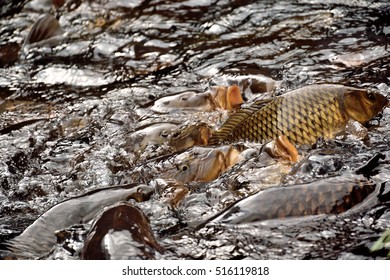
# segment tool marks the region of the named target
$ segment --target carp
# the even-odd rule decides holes
[[[377,183],[362,176],[356,176],[349,178],[329,178],[313,182],[289,186],[282,186],[263,190],[253,195],[243,199],[232,205],[227,209],[216,217],[211,219],[210,223],[243,224],[254,223],[269,220],[325,214],[340,214],[361,203],[376,189]]]
[[[214,180],[223,172],[239,161],[239,157],[240,151],[236,148],[232,146],[224,146],[216,148],[206,147],[194,147],[181,153],[176,153],[154,159],[149,160],[137,166],[132,171],[127,171],[123,174],[117,174],[118,184],[125,184],[134,181],[142,182],[146,183],[155,178],[172,179],[176,180],[184,184],[192,181],[203,182]]]
[[[187,110],[192,110],[211,111],[217,108],[228,110],[239,108],[243,101],[240,89],[236,84],[228,87],[221,86],[212,88],[208,91],[201,93],[193,92],[191,91],[161,98],[155,101],[154,105],[151,108],[152,111],[159,113],[168,113],[178,109]]]
[[[56,45],[60,40],[65,38],[65,32],[60,25],[58,21],[54,16],[48,14],[43,16],[36,21],[32,27],[25,40],[24,45],[33,45],[31,44],[38,45]]]
[[[127,202],[122,201],[103,209],[94,222],[87,236],[84,247],[81,253],[81,259],[97,260],[110,259],[154,259],[157,253],[163,254],[164,250],[157,242],[150,227],[149,220],[141,210]]]
[[[231,115],[218,131],[214,132],[209,142],[210,146],[223,142],[232,142],[242,140],[257,142],[262,142],[274,139],[282,135],[286,136],[292,144],[314,144],[319,138],[332,139],[343,130],[349,121],[356,121],[364,125],[390,104],[389,100],[378,92],[339,85],[324,84],[307,86],[270,99],[256,101],[250,106],[242,109]]]
[[[225,145],[218,147],[207,147],[195,146],[184,151],[153,158],[136,166],[131,171],[117,172],[115,182],[120,185],[135,181],[146,183],[153,179],[159,178],[168,179],[173,179],[183,184],[191,182],[208,182],[216,179],[223,173],[239,162],[247,158],[244,146]],[[282,136],[264,146],[264,151],[272,157],[277,158],[293,163],[299,160],[298,150],[284,137]]]
[[[96,216],[102,208],[121,201],[126,201],[130,199],[136,200],[137,202],[147,200],[155,190],[146,185],[133,183],[127,185],[107,187],[91,191],[79,196],[73,197],[66,200],[55,205],[44,213],[32,224],[24,230],[22,234],[9,241],[5,244],[8,250],[19,258],[25,258],[32,259],[39,258],[48,253],[56,243],[56,237],[55,232],[73,225],[83,223],[88,223],[95,219]]]
[[[206,146],[211,136],[211,128],[206,124],[202,122],[194,125],[186,126],[181,127],[174,132],[169,137],[168,145],[177,151],[181,151],[194,146]]]

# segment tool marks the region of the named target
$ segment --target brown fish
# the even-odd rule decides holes
[[[209,139],[211,136],[211,129],[204,123],[198,123],[198,124],[185,127],[181,127],[174,132],[174,133],[170,135],[168,145],[174,149],[174,150],[179,151],[195,146],[199,145],[200,146],[204,146],[208,144]]]
[[[83,249],[81,253],[81,258],[91,260],[114,259],[154,259],[156,252],[163,253],[164,249],[157,243],[149,224],[149,220],[143,212],[134,206],[126,202],[120,202],[104,209],[97,217],[89,232]]]
[[[134,181],[147,183],[151,180],[156,178],[173,179],[183,184],[194,181],[201,182],[207,182],[216,179],[222,173],[241,160],[240,151],[236,147],[230,146],[224,146],[220,147],[193,147],[183,152],[167,155],[146,161],[129,171],[116,173],[116,182],[121,185]]]
[[[239,87],[237,85],[234,85],[227,87],[222,86],[213,88],[208,91],[200,93],[190,91],[177,94],[170,96],[163,97],[155,101],[154,105],[151,108],[152,111],[160,113],[167,113],[176,110],[194,110],[211,111],[217,108],[228,110],[239,108],[243,101]]]
[[[180,182],[184,183],[192,181],[203,182],[207,182],[216,179],[221,174],[239,161],[240,161],[240,151],[236,148],[232,146],[224,146],[216,148],[200,147],[195,147],[188,151],[184,152],[176,157],[175,160],[176,169],[168,171],[164,176],[167,178],[172,178]]]
[[[40,42],[42,42],[45,40],[61,35],[65,33],[63,29],[61,27],[57,19],[52,16],[53,15],[47,14],[36,21],[32,27],[26,39],[24,44],[32,44]]]
[[[387,98],[379,93],[373,91],[337,85],[324,84],[307,86],[290,92],[272,99],[257,101],[249,107],[240,110],[231,116],[220,129],[212,135],[209,144],[213,145],[223,142],[231,142],[241,140],[260,142],[276,139],[279,135],[284,135],[294,144],[313,144],[320,138],[330,139],[343,130],[348,122],[352,120],[365,124],[380,112],[389,102]]]
[[[237,202],[216,217],[211,219],[210,223],[218,223],[239,224],[252,223],[274,219],[281,219],[289,217],[298,217],[323,214],[339,214],[344,212],[359,204],[373,192],[376,187],[376,183],[361,176],[354,176],[350,178],[329,178],[310,183],[272,188],[264,190]]]
[[[10,251],[21,258],[38,258],[45,254],[49,253],[56,241],[55,231],[66,228],[73,225],[81,223],[87,223],[94,219],[95,215],[104,207],[120,201],[131,199],[138,201],[146,200],[155,191],[146,185],[134,184],[119,186],[114,186],[91,191],[83,195],[71,198],[57,204],[44,213],[32,224],[24,230],[22,234],[9,241],[6,245]]]

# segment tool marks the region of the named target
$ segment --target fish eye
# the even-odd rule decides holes
[[[161,133],[161,137],[166,138],[170,135],[169,134],[167,131],[163,130]]]
[[[180,170],[184,172],[188,170],[188,166],[186,165],[182,165],[180,168]]]
[[[375,100],[375,96],[373,92],[370,90],[368,90],[366,94],[368,99],[371,100]]]

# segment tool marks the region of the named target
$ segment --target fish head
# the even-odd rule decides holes
[[[367,123],[370,120],[374,117],[380,112],[387,106],[389,106],[389,102],[388,98],[384,96],[377,91],[373,90],[369,90],[350,88],[346,88],[346,92],[344,94],[344,104],[345,112],[353,119],[363,124]]]
[[[179,127],[177,131],[170,136],[168,144],[173,148],[178,151],[198,145],[203,146],[207,145],[210,137],[211,137],[211,129],[204,123],[200,123],[198,124],[189,126]]]
[[[178,94],[161,98],[155,102],[151,109],[154,111],[164,113],[169,112],[170,109],[196,109],[198,110],[205,109],[209,110],[212,107],[209,93],[205,92],[206,93],[200,93],[189,91]]]
[[[227,146],[227,147],[214,148],[196,147],[179,155],[176,159],[176,163],[174,164],[176,168],[175,172],[171,173],[172,178],[180,182],[184,183],[192,181],[203,182],[207,182],[216,179],[223,172],[236,163],[239,159],[239,153],[237,149],[232,147]]]
[[[177,129],[177,125],[169,123],[158,123],[156,124],[152,124],[142,128],[138,129],[130,135],[129,139],[134,150],[142,149],[149,145],[161,145],[168,141],[170,135]]]
[[[156,179],[154,182],[155,186],[156,185],[161,198],[164,203],[168,203],[173,207],[175,207],[179,205],[184,198],[189,192],[189,188],[184,184],[172,179],[165,180],[161,179]]]

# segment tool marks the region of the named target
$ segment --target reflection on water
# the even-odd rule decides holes
[[[201,95],[215,86],[239,85],[244,103],[280,94],[309,84],[332,83],[375,89],[389,96],[389,65],[390,7],[388,1],[338,0],[264,1],[85,1],[72,0],[58,1],[35,0],[28,1],[6,1],[0,11],[0,205],[0,242],[18,235],[44,212],[57,203],[89,191],[114,185],[119,175],[136,180],[128,175],[141,168],[139,180],[147,183],[155,192],[147,201],[133,203],[149,218],[151,228],[158,244],[166,249],[155,258],[289,259],[302,258],[360,259],[384,256],[370,254],[369,247],[390,224],[388,191],[390,147],[389,136],[389,108],[384,110],[382,118],[368,123],[368,136],[363,139],[343,134],[333,141],[319,141],[316,145],[299,149],[303,161],[286,169],[260,151],[261,145],[247,143],[246,159],[208,182],[190,182],[185,185],[158,178],[164,162],[176,154],[165,137],[183,124],[186,128],[203,122],[212,128],[219,127],[229,115],[228,111],[220,109],[190,111],[177,109],[151,110],[158,100],[185,92]],[[330,216],[276,223],[264,222],[249,226],[212,225],[194,230],[200,224],[226,208],[235,201],[266,187],[312,182],[332,176],[340,177],[365,163],[378,151],[387,156],[370,176],[382,189],[375,203],[346,216]],[[65,35],[50,44],[24,44],[30,29],[47,12],[56,17]],[[75,239],[56,245],[54,253],[46,258],[79,258],[81,249],[68,253],[69,242],[77,245],[84,241]],[[62,230],[71,236],[85,236],[86,228],[66,224]],[[150,127],[154,133],[148,141],[144,135]]]

